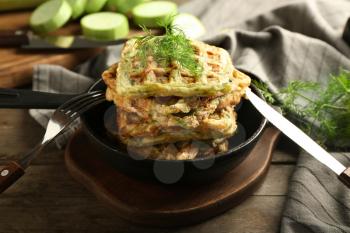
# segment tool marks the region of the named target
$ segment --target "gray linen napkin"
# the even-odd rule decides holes
[[[41,91],[54,93],[75,94],[86,92],[90,86],[95,82],[93,81],[101,78],[101,73],[109,66],[116,62],[119,58],[120,51],[123,46],[112,46],[108,48],[98,56],[80,65],[73,71],[71,71],[61,66],[45,64],[41,64],[34,67],[33,74],[33,82],[32,89],[36,91]],[[40,124],[44,127],[46,127],[50,117],[54,110],[38,109],[32,109],[28,111],[32,117]],[[80,121],[78,119],[64,133],[55,139],[55,142],[58,148],[63,148],[74,130],[79,126]]]
[[[315,81],[323,83],[327,80],[329,73],[337,73],[340,67],[350,69],[350,48],[341,38],[346,21],[350,16],[350,1],[344,0],[323,1],[309,0],[300,1],[284,0],[195,0],[181,7],[181,11],[197,15],[205,25],[208,33],[203,39],[207,40],[228,50],[232,56],[234,64],[238,68],[251,72],[270,85],[271,89],[276,91],[290,81],[295,79]],[[350,232],[350,192],[337,180],[334,174],[303,152],[300,156],[296,170],[291,180],[286,208],[282,218],[281,231],[285,233],[321,232]],[[88,78],[97,79],[105,67],[117,61],[121,47],[110,47],[102,54],[94,59],[83,64],[74,71],[83,75],[77,74],[56,66],[39,65],[35,69],[33,84],[35,90],[58,92],[79,92],[88,87],[91,82]],[[31,110],[32,116],[45,126],[47,120],[46,111]],[[346,165],[350,165],[350,154],[338,153],[334,155]],[[62,88],[63,83],[68,83],[67,88]]]

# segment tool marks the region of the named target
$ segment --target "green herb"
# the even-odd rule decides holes
[[[147,62],[148,57],[152,56],[155,61],[164,67],[170,66],[172,62],[176,62],[184,69],[188,70],[190,74],[198,77],[202,74],[203,68],[196,59],[194,50],[189,39],[187,39],[183,31],[172,24],[173,17],[168,17],[167,19],[157,23],[165,30],[165,34],[160,36],[152,35],[150,31],[146,27],[142,26],[141,27],[146,33],[146,35],[141,37],[137,37],[136,46],[137,44],[137,52],[136,56],[140,58],[142,66],[145,66]]]
[[[268,88],[266,84],[259,80],[252,80],[252,82],[254,85],[261,93],[264,97],[267,103],[274,104],[276,101],[274,95]]]
[[[295,81],[290,82],[286,88],[284,88],[277,94],[273,95],[263,83],[253,82],[267,99],[268,103],[272,99],[275,103],[281,107],[285,114],[289,116],[291,120],[298,124],[306,133],[310,135],[321,144],[326,145],[331,145],[337,147],[350,147],[350,72],[346,70],[342,70],[336,75],[331,75],[327,85],[323,86],[313,82]],[[276,102],[276,99],[281,100]]]

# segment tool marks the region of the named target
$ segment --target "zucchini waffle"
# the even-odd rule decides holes
[[[162,68],[149,56],[146,68],[138,70],[139,65],[136,57],[133,56],[137,47],[134,40],[129,40],[124,47],[120,62],[113,65],[101,75],[107,86],[106,95],[107,100],[114,102],[117,107],[118,138],[134,153],[143,155],[150,158],[167,159],[190,159],[206,154],[211,154],[226,151],[228,146],[226,138],[233,135],[237,128],[234,108],[240,101],[250,83],[250,78],[233,67],[230,57],[225,50],[196,41],[191,41],[198,61],[203,64],[204,70],[200,78],[192,76],[173,61],[170,67]],[[193,142],[206,142],[209,147],[205,150]]]

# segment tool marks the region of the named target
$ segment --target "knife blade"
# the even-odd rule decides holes
[[[313,140],[306,134],[296,126],[284,117],[278,112],[261,99],[256,95],[249,89],[246,90],[246,96],[253,105],[269,122],[277,128],[284,134],[316,159],[329,168],[338,175],[339,179],[350,188],[350,167],[347,168],[337,160],[330,154]]]
[[[83,36],[58,36],[52,35],[42,36],[36,35],[30,32],[20,30],[16,31],[0,30],[0,47],[20,47],[20,48],[37,50],[46,49],[59,49],[63,50],[76,49],[83,49],[104,47],[106,46],[124,44],[129,38],[123,38],[115,40],[109,41],[95,40],[86,38]]]

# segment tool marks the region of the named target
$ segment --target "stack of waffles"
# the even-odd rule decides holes
[[[250,83],[250,78],[234,68],[230,57],[226,50],[197,41],[190,41],[195,52],[196,59],[203,68],[200,76],[194,76],[174,61],[168,67],[164,67],[157,63],[153,57],[149,56],[145,65],[141,65],[137,55],[137,48],[135,40],[129,40],[124,46],[119,63],[113,65],[101,75],[107,86],[106,96],[107,100],[113,101],[117,107],[117,115],[118,137],[131,151],[146,157],[156,159],[192,159],[196,157],[210,155],[223,152],[228,148],[227,138],[233,135],[237,128],[234,108],[240,101]]]

